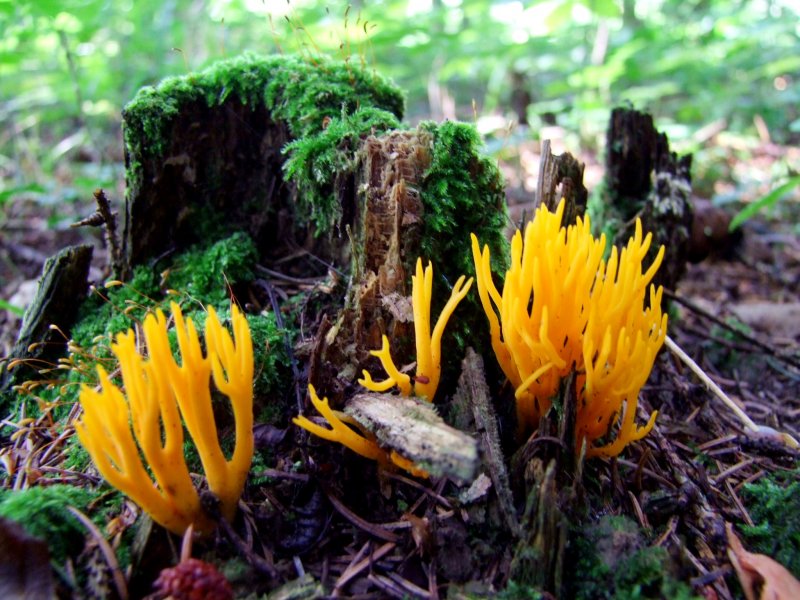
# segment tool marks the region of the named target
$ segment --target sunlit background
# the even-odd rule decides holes
[[[140,87],[245,51],[334,55],[390,76],[407,92],[407,123],[429,118],[473,120],[487,137],[487,151],[518,166],[520,185],[531,184],[524,168],[542,137],[554,138],[557,151],[567,149],[591,163],[601,163],[603,135],[611,107],[623,102],[651,112],[678,150],[695,152],[696,193],[722,201],[737,194],[755,193],[799,167],[791,156],[781,151],[767,165],[730,160],[762,144],[791,145],[800,140],[800,13],[797,2],[705,0],[553,0],[542,2],[471,0],[390,0],[346,3],[303,0],[167,0],[160,2],[81,0],[0,0],[0,206],[20,190],[51,202],[80,197],[96,187],[120,187],[122,168],[120,125],[122,108]]]

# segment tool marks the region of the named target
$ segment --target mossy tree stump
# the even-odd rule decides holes
[[[123,244],[123,276],[127,276],[135,266],[196,243],[212,241],[237,230],[249,233],[263,258],[281,254],[278,248],[305,247],[325,259],[337,258],[346,241],[328,236],[312,239],[304,225],[312,220],[299,206],[294,182],[288,182],[283,169],[288,157],[284,150],[291,141],[322,132],[331,120],[353,113],[360,106],[376,107],[397,118],[403,117],[403,98],[398,89],[379,76],[322,58],[313,61],[291,56],[260,57],[249,54],[216,64],[200,73],[165,80],[155,88],[143,88],[123,111],[127,189],[125,230]]]
[[[415,355],[411,281],[417,259],[433,264],[434,274],[432,319],[434,323],[457,278],[474,274],[469,235],[474,232],[482,243],[490,244],[498,273],[504,268],[506,213],[502,180],[495,164],[480,154],[479,138],[471,125],[455,123],[427,124],[410,131],[395,131],[367,138],[361,147],[354,185],[341,188],[356,190],[358,213],[350,231],[352,239],[351,281],[344,307],[318,350],[322,370],[313,369],[312,382],[340,398],[364,368],[379,374],[381,366],[369,353],[380,348],[383,334],[390,339],[394,358],[400,367],[413,364]],[[449,387],[454,389],[459,364],[468,345],[488,347],[484,315],[475,298],[466,297],[456,311],[445,334],[448,345],[462,354],[442,352],[451,369]]]

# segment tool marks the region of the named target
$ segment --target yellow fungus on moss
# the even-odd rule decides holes
[[[371,460],[375,460],[384,467],[391,463],[405,470],[415,476],[428,477],[425,471],[416,467],[413,462],[401,456],[394,451],[388,451],[380,447],[374,439],[366,437],[366,433],[358,422],[347,414],[331,409],[327,398],[320,399],[313,385],[309,384],[308,388],[311,401],[316,410],[325,418],[331,428],[327,429],[313,422],[303,415],[299,415],[293,419],[293,423],[324,439],[339,443],[360,455]],[[361,435],[347,425],[350,424],[362,431]]]
[[[423,270],[422,259],[417,259],[416,272],[412,277],[412,304],[414,319],[417,362],[413,390],[414,395],[433,401],[441,375],[441,340],[447,323],[459,303],[467,294],[472,284],[472,277],[465,283],[465,276],[461,276],[455,283],[449,299],[431,332],[431,308],[433,277],[433,271],[431,263]],[[374,381],[368,371],[363,370],[363,378],[357,381],[364,387],[372,391],[381,392],[387,391],[396,385],[403,396],[409,396],[412,391],[411,378],[406,374],[400,372],[391,356],[388,338],[384,334],[381,349],[370,352],[379,359],[389,378],[379,382]]]
[[[606,239],[592,237],[588,216],[567,228],[560,226],[565,205],[563,199],[554,214],[540,206],[522,236],[518,230],[512,240],[510,266],[500,293],[492,281],[488,246],[481,251],[477,237],[471,236],[479,295],[488,319],[493,349],[506,376],[515,388],[518,423],[523,431],[531,431],[550,407],[561,380],[574,369],[577,374],[578,402],[576,429],[576,447],[586,440],[587,456],[616,456],[630,442],[643,438],[653,426],[656,412],[642,428],[634,424],[639,392],[646,381],[666,335],[667,317],[661,310],[662,289],[649,288],[649,308],[644,308],[646,290],[664,256],[663,246],[647,271],[642,273],[642,261],[651,245],[651,233],[643,238],[641,223],[637,220],[635,233],[620,254],[614,247],[607,262],[603,258]],[[604,445],[594,445],[610,435],[616,425],[616,438]]]
[[[197,531],[205,533],[213,529],[213,524],[201,507],[198,493],[191,480],[183,450],[183,421],[197,448],[211,491],[220,499],[222,516],[228,520],[233,519],[253,457],[253,349],[247,320],[234,304],[231,310],[233,338],[221,324],[213,308],[209,308],[205,328],[206,356],[202,351],[198,335],[191,318],[184,320],[180,307],[173,302],[171,306],[181,357],[180,365],[173,357],[167,335],[167,322],[161,309],[144,317],[143,330],[149,358],[145,359],[138,351],[134,331],[118,334],[111,348],[119,363],[125,394],[111,381],[104,367],[97,365],[101,389],[82,388],[79,398],[85,414],[75,424],[76,433],[103,477],[112,485],[127,495],[157,522],[171,531],[182,534],[191,523]],[[227,460],[221,449],[211,403],[210,380],[212,376],[217,389],[229,398],[234,416],[236,441],[232,457]]]

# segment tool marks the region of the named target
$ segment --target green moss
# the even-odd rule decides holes
[[[745,544],[749,551],[765,554],[782,564],[797,577],[800,578],[800,482],[798,478],[800,470],[793,470],[782,476],[774,474],[755,483],[744,486],[742,498],[750,515],[754,522],[754,526],[741,525],[741,529],[745,540]]]
[[[167,279],[167,285],[198,300],[204,304],[220,305],[227,306],[230,293],[229,285],[250,282],[254,277],[253,267],[258,261],[258,253],[254,244],[248,235],[239,231],[229,237],[219,241],[207,248],[195,246],[176,259]]]
[[[246,315],[254,350],[254,363],[255,371],[253,388],[257,405],[261,397],[266,398],[271,406],[275,405],[274,399],[283,397],[291,379],[288,367],[289,363],[284,344],[284,332],[278,328],[274,314],[270,312],[257,315]],[[186,313],[185,317],[190,317],[199,331],[204,328],[207,315],[206,311],[199,309]],[[217,313],[221,323],[227,327],[230,323],[230,309],[228,305],[217,309]],[[256,406],[257,414],[260,407]]]
[[[510,581],[504,590],[495,596],[499,600],[540,600],[546,597],[540,592],[540,591],[533,587],[515,582],[516,581]]]
[[[139,189],[142,175],[141,157],[160,158],[166,152],[172,124],[185,106],[202,100],[209,107],[217,107],[231,97],[248,106],[264,106],[269,110],[273,121],[284,122],[293,139],[313,137],[324,131],[323,121],[341,119],[354,114],[361,108],[373,107],[400,119],[404,109],[404,98],[400,91],[385,78],[352,65],[323,57],[307,58],[289,55],[263,56],[247,53],[235,58],[219,62],[200,72],[163,80],[157,87],[143,87],[125,108],[125,142],[131,161],[128,166],[128,187]],[[365,122],[364,115],[358,119],[363,125],[370,119],[388,123],[390,116],[372,113]],[[312,211],[312,216],[328,217],[329,210],[322,210],[318,213]],[[324,228],[325,222],[317,222],[318,229]]]
[[[253,242],[246,234],[238,232],[209,246],[196,245],[175,258],[171,267],[159,275],[153,268],[143,265],[136,268],[131,281],[124,285],[101,290],[82,305],[77,323],[73,329],[73,338],[78,345],[87,349],[97,346],[94,340],[99,336],[109,339],[115,334],[128,330],[137,322],[141,322],[149,310],[166,305],[169,300],[180,300],[180,297],[166,297],[165,288],[172,288],[189,297],[199,305],[225,309],[229,304],[230,286],[247,283],[254,278],[253,265],[257,263],[258,255]],[[102,357],[111,357],[109,352]]]
[[[491,252],[492,268],[497,275],[504,274],[508,265],[509,246],[504,234],[507,216],[503,179],[495,161],[483,154],[483,143],[474,125],[452,122],[438,124],[427,122],[419,126],[433,136],[431,163],[421,182],[420,193],[424,209],[420,254],[424,261],[431,260],[434,266],[434,308],[432,314],[437,315],[450,295],[452,286],[460,275],[474,276],[475,272],[471,249],[470,233],[474,233],[482,246],[488,244]],[[460,304],[444,335],[455,340],[454,352],[445,353],[445,369],[450,372],[442,381],[457,380],[456,367],[463,357],[465,348],[470,345],[480,353],[489,348],[489,329],[477,294],[473,289]]]
[[[623,226],[624,222],[619,215],[607,201],[607,184],[604,180],[592,190],[587,201],[587,208],[586,212],[590,219],[592,227],[593,234],[598,237],[602,234],[605,234],[607,240],[614,240],[617,234]],[[607,242],[605,252],[606,259],[610,254],[612,243]]]
[[[69,505],[85,513],[88,505],[96,499],[98,494],[92,490],[59,484],[50,486],[39,486],[19,491],[9,491],[4,493],[0,502],[0,516],[16,521],[31,535],[47,542],[50,550],[51,558],[56,564],[63,564],[67,557],[76,557],[82,550],[86,529],[68,510]]]
[[[441,124],[423,123],[420,127],[433,135],[432,162],[421,183],[421,194],[425,211],[421,248],[424,258],[435,258],[436,265],[445,269],[444,274],[451,279],[462,274],[474,275],[474,266],[470,249],[470,233],[474,233],[482,245],[489,244],[494,272],[504,273],[507,266],[508,245],[503,232],[507,222],[507,217],[503,178],[495,161],[483,154],[483,143],[474,125],[447,121]]]
[[[624,516],[604,516],[596,524],[574,529],[568,550],[569,560],[574,562],[571,577],[565,578],[566,596],[582,600],[629,600],[649,598],[668,598],[680,600],[688,600],[695,597],[688,585],[676,579],[671,571],[673,566],[669,555],[664,548],[646,546],[644,538],[636,523]]]
[[[254,278],[253,265],[258,263],[258,255],[250,238],[241,232],[205,247],[196,246],[175,257],[172,266],[158,275],[152,267],[138,266],[130,283],[99,290],[80,307],[78,321],[72,331],[74,343],[80,348],[74,356],[74,369],[56,372],[65,374],[47,388],[37,390],[36,398],[59,403],[53,414],[56,420],[62,420],[77,400],[81,384],[95,385],[97,381],[96,366],[102,363],[108,372],[114,372],[116,360],[110,349],[111,341],[117,333],[124,332],[142,322],[147,312],[159,307],[168,312],[168,303],[175,300],[181,304],[185,316],[192,319],[200,330],[204,327],[207,306],[213,306],[224,323],[230,318],[230,291]],[[284,392],[291,379],[282,331],[278,329],[273,313],[247,316],[253,341],[255,368],[255,406],[257,415],[286,396]],[[76,465],[85,465],[88,461],[80,445],[75,443],[67,448],[68,460]],[[29,397],[26,410],[29,416],[38,416],[40,404]],[[167,287],[178,289],[178,295],[166,294]],[[174,331],[170,331],[175,352]]]
[[[284,149],[284,153],[289,157],[284,166],[286,177],[297,185],[300,220],[306,219],[316,224],[317,234],[329,229],[341,219],[341,208],[335,195],[335,182],[344,175],[353,173],[357,164],[357,150],[362,139],[371,134],[376,134],[401,127],[397,117],[390,112],[375,107],[363,107],[350,114],[343,110],[339,117],[331,119],[326,128],[309,134],[290,143]]]

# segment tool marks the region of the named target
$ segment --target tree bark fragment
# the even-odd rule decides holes
[[[28,379],[37,379],[38,370],[49,365],[55,367],[55,362],[66,350],[67,340],[64,336],[69,334],[79,306],[87,291],[89,271],[93,250],[91,245],[66,247],[45,262],[35,298],[26,311],[17,341],[8,360],[21,359],[26,360],[12,371],[3,370],[0,391],[5,391],[11,386]]]
[[[665,246],[665,256],[653,282],[656,286],[660,285],[673,290],[685,271],[688,258],[693,218],[693,209],[691,201],[691,155],[679,156],[670,150],[667,136],[657,131],[649,114],[625,108],[616,108],[612,112],[607,135],[605,213],[608,218],[619,220],[620,225],[613,243],[623,247],[634,232],[635,218],[640,217],[645,232],[652,232],[654,238],[647,258],[652,261],[661,245]]]

